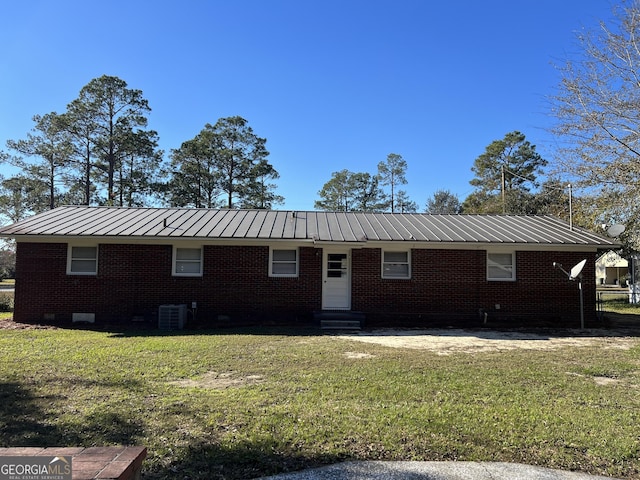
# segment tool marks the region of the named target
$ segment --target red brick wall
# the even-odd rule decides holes
[[[149,322],[153,321],[159,305],[197,302],[196,322],[204,325],[212,322],[223,323],[228,321],[259,323],[275,320],[292,321],[309,321],[312,311],[320,309],[321,287],[321,259],[313,248],[300,248],[300,273],[298,278],[268,277],[269,247],[236,247],[204,246],[204,271],[202,277],[172,277],[172,247],[168,245],[99,244],[98,276],[66,275],[67,244],[18,243],[16,273],[15,319],[19,321],[41,321],[46,313],[55,313],[57,321],[68,322],[74,312],[95,313],[97,322],[129,321],[135,316],[144,316]]]
[[[198,307],[195,322],[204,325],[227,323],[310,322],[312,312],[321,308],[322,278],[322,251],[309,247],[300,248],[300,270],[298,278],[276,278],[268,276],[269,248],[265,246],[204,246],[204,272],[202,277],[172,277],[172,247],[168,245],[99,244],[98,276],[66,275],[67,245],[63,243],[18,243],[16,277],[15,317],[17,321],[42,321],[45,314],[55,314],[56,321],[69,322],[73,312],[95,313],[97,322],[129,321],[134,317],[143,317],[149,322],[155,322],[158,305],[197,302]],[[412,279],[381,279],[381,249],[366,248],[352,250],[352,309],[366,313],[369,324],[409,324],[425,326],[462,320],[478,323],[485,311],[490,324],[535,324],[546,322],[579,325],[579,292],[577,284],[552,267],[553,262],[560,262],[568,269],[584,258],[588,259],[584,272],[583,288],[586,322],[593,322],[595,318],[595,254],[560,252],[517,252],[515,282],[486,281],[486,252],[482,250],[411,250]]]
[[[545,252],[516,251],[516,281],[487,281],[486,276],[486,250],[411,250],[411,279],[381,279],[381,249],[362,249],[353,251],[352,308],[366,313],[369,324],[395,323],[417,325],[467,323],[480,324],[486,311],[488,325],[534,325],[547,324],[580,326],[579,290],[577,282],[571,282],[560,271],[553,268],[553,262],[563,263],[567,270],[584,258],[589,259],[584,269],[583,290],[586,321],[595,322],[595,253]]]

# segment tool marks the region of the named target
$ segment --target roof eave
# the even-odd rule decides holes
[[[501,248],[535,250],[559,249],[564,250],[586,250],[601,251],[619,249],[623,245],[616,243],[553,243],[499,242],[451,241],[430,241],[410,239],[396,240],[371,239],[358,241],[354,240],[320,240],[313,238],[254,238],[202,237],[165,236],[75,235],[66,234],[62,235],[50,234],[20,234],[0,233],[0,237],[13,238],[18,241],[33,242],[52,242],[87,241],[113,243],[161,243],[166,244],[182,242],[263,244],[268,243],[292,243],[309,244],[317,247],[346,246],[353,248],[363,248],[367,246],[378,247],[386,245],[403,246],[411,248],[474,249],[482,249]]]

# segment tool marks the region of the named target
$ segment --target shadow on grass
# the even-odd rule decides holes
[[[35,396],[20,384],[15,382],[0,383],[0,445],[5,446],[52,446],[59,443],[62,435],[58,428],[45,420],[43,413],[37,405]]]
[[[584,329],[573,327],[537,327],[495,325],[479,326],[455,326],[392,327],[372,326],[359,331],[351,330],[324,330],[317,326],[249,326],[198,328],[187,328],[179,330],[161,330],[151,325],[127,324],[86,324],[60,325],[16,324],[11,328],[42,328],[46,329],[57,328],[81,331],[89,331],[107,333],[112,338],[184,337],[209,335],[216,336],[232,336],[237,335],[264,336],[311,337],[339,335],[352,332],[361,335],[384,336],[428,335],[433,336],[474,336],[481,339],[499,340],[501,336],[506,340],[548,340],[554,338],[581,337],[602,337],[615,338],[640,337],[640,315],[609,312],[599,312],[602,316],[597,325],[586,324]]]
[[[273,442],[266,440],[262,442],[250,443],[246,442],[235,445],[231,448],[225,448],[218,445],[190,445],[177,455],[175,460],[164,466],[156,469],[152,468],[145,471],[145,478],[157,480],[168,480],[178,478],[188,478],[194,480],[232,480],[249,479],[303,470],[340,462],[346,459],[333,455],[323,455],[315,457],[310,457],[294,453],[282,453],[275,451]]]
[[[133,445],[143,445],[145,430],[143,422],[109,410],[93,412],[89,415],[79,416],[71,423],[61,423],[42,407],[56,403],[62,404],[60,395],[48,395],[36,394],[17,382],[1,382],[0,387],[0,446],[9,447],[37,446],[41,447]],[[246,479],[305,469],[345,460],[328,454],[312,458],[292,452],[288,453],[278,453],[278,444],[274,440],[266,439],[258,442],[243,442],[231,447],[222,447],[216,443],[206,444],[199,442],[174,450],[171,457],[154,462],[146,461],[144,466],[145,478],[159,480],[180,478],[199,479],[224,479],[229,480]]]
[[[608,311],[599,312],[608,328],[615,329],[628,329],[636,331],[640,333],[640,315],[633,313],[624,313]]]
[[[134,445],[144,434],[144,428],[142,423],[113,412],[94,412],[86,416],[79,416],[76,423],[62,424],[53,417],[57,414],[45,412],[43,406],[55,403],[62,404],[60,396],[55,394],[48,395],[36,394],[18,382],[0,383],[0,446],[14,447],[21,446],[83,446]]]
[[[601,325],[594,327],[586,325],[584,329],[577,328],[527,327],[465,327],[380,328],[366,328],[358,331],[354,330],[323,330],[319,328],[305,327],[255,327],[217,328],[197,330],[186,329],[182,330],[165,330],[151,329],[133,330],[123,329],[119,331],[109,330],[112,338],[151,337],[183,337],[207,335],[226,336],[240,335],[259,336],[278,336],[305,337],[328,336],[350,334],[362,336],[439,336],[443,337],[460,336],[470,336],[482,339],[501,340],[548,340],[554,338],[583,337],[606,337],[613,338],[640,337],[640,317],[636,315],[630,315],[615,314],[606,317],[606,325]]]
[[[220,336],[229,335],[278,336],[291,336],[295,337],[322,336],[327,334],[327,332],[315,327],[227,327],[221,328],[199,329],[167,330],[160,330],[156,328],[140,329],[133,329],[123,328],[119,330],[116,328],[106,328],[100,331],[106,331],[111,333],[110,337],[117,338],[142,337],[167,337],[203,335],[216,335]]]

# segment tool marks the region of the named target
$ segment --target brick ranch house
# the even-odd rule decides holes
[[[546,216],[390,214],[380,213],[63,206],[1,228],[0,236],[17,239],[17,255],[14,317],[16,321],[66,323],[81,319],[104,324],[144,321],[157,326],[160,305],[186,305],[187,327],[277,323],[313,325],[315,312],[359,312],[370,326],[485,324],[490,325],[580,325],[578,285],[552,266],[556,261],[568,269],[585,258],[583,289],[586,326],[596,322],[595,261],[599,253],[617,246],[612,240]]]

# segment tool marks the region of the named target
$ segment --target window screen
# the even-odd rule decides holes
[[[515,253],[493,253],[487,252],[487,276],[488,280],[500,280],[504,281],[515,280]]]
[[[270,274],[273,276],[297,276],[298,272],[298,252],[296,249],[286,250],[274,250],[271,251],[271,262],[270,267],[271,269]]]
[[[410,278],[410,259],[409,252],[401,252],[385,251],[383,254],[383,261],[382,274],[383,278]]]
[[[81,247],[75,246],[70,247],[68,273],[73,274],[86,275],[97,274],[97,250],[98,250],[97,246],[83,246]]]
[[[202,248],[176,248],[175,251],[174,274],[180,276],[198,276],[202,274]]]

